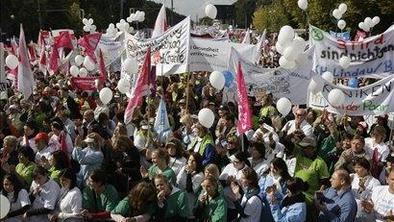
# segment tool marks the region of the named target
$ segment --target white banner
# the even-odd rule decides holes
[[[305,52],[302,55],[304,59],[303,64],[298,66],[295,70],[287,70],[279,67],[274,69],[264,68],[257,66],[250,62],[245,61],[239,53],[234,50],[230,58],[230,62],[239,58],[242,63],[242,67],[246,84],[247,84],[249,95],[253,96],[263,92],[272,93],[275,98],[287,97],[294,104],[307,104],[307,88],[312,76],[312,57],[313,47]],[[227,97],[232,97],[233,87],[224,90],[228,93]],[[235,73],[230,63],[229,66],[229,70],[233,73]],[[228,98],[230,102],[233,98]]]
[[[120,57],[124,49],[123,45],[121,40],[117,38],[113,38],[107,37],[104,35],[101,36],[98,46],[102,51],[104,56],[104,60],[106,61],[106,66],[111,65],[111,71],[119,71],[121,70],[120,63]]]
[[[315,45],[314,60],[314,70],[317,74],[321,74],[326,71],[332,72],[336,78],[348,77],[368,76],[378,78],[382,78],[394,73],[394,24],[387,30],[381,34],[367,38],[362,41],[356,42],[337,39],[326,32],[316,27],[310,26],[310,41]],[[339,65],[339,59],[343,56],[348,56],[351,60],[350,68],[344,69]]]
[[[190,27],[190,17],[188,17],[167,31],[162,35],[156,38],[148,39],[138,39],[130,34],[126,34],[125,39],[127,57],[136,57],[138,61],[142,61],[148,47],[151,47],[152,53],[152,64],[156,64],[156,75],[166,75],[183,73],[188,71],[189,55]]]
[[[323,86],[321,91],[317,94],[309,93],[309,107],[320,109],[326,109],[331,112],[335,113],[344,114],[346,113],[351,116],[372,115],[377,115],[389,113],[394,111],[394,75],[389,76],[379,81],[365,87],[359,88],[353,88],[342,86],[334,85],[326,81],[320,75],[312,75],[314,80],[318,85]],[[338,106],[331,106],[328,101],[328,95],[331,90],[336,88],[339,89],[345,94],[345,102]]]
[[[195,38],[191,38],[190,53],[190,62],[189,71],[223,71],[227,69],[227,65],[230,58],[231,46],[240,53],[242,58],[247,61],[254,61],[254,56],[257,50],[255,45],[248,44],[244,44],[228,42],[220,41],[209,39]]]

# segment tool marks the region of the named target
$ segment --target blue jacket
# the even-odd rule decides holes
[[[357,211],[357,204],[355,198],[352,193],[350,187],[346,189],[338,191],[332,188],[326,189],[323,194],[323,196],[321,200],[324,205],[325,203],[326,209],[320,211],[318,221],[327,222],[350,222],[354,221]]]

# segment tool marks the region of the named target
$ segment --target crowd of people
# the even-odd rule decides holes
[[[339,116],[323,110],[314,110],[301,105],[294,106],[292,112],[286,117],[281,116],[276,109],[273,95],[268,92],[249,99],[254,127],[240,136],[237,131],[238,108],[235,102],[223,102],[223,94],[209,84],[209,73],[203,72],[157,78],[157,89],[148,95],[134,113],[130,123],[124,124],[124,115],[128,98],[115,90],[120,77],[120,72],[112,72],[104,85],[116,92],[110,104],[103,104],[97,92],[87,92],[73,88],[67,75],[60,73],[49,77],[36,69],[34,73],[36,87],[31,98],[23,98],[22,94],[11,88],[0,96],[1,194],[8,198],[12,208],[2,221],[111,221],[122,222],[139,221],[297,221],[394,221],[394,157],[393,136],[387,115],[376,116],[371,125],[361,116]],[[165,100],[170,127],[167,131],[158,133],[153,127],[160,99]],[[276,67],[277,57],[273,44],[267,42],[261,61],[268,67]],[[210,108],[216,116],[212,127],[208,128],[199,123],[197,112],[203,108]]]

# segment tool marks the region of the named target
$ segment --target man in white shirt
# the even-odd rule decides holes
[[[301,130],[307,138],[308,137],[312,138],[314,137],[313,132],[313,127],[308,123],[307,123],[305,119],[307,112],[305,109],[299,108],[295,110],[295,119],[288,122],[285,125],[282,129],[281,131],[286,135],[290,135],[298,130]]]
[[[394,219],[394,169],[391,170],[386,179],[388,185],[384,186],[378,186],[374,188],[372,192],[372,196],[370,201],[363,201],[362,206],[367,213],[373,214],[377,222],[389,221],[393,221]]]

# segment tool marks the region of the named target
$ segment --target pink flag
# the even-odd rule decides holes
[[[39,66],[40,72],[41,70],[44,74],[45,73],[47,69],[47,65],[48,61],[47,62],[47,57],[45,49],[45,47],[42,47],[41,50],[39,61]]]
[[[61,34],[55,38],[55,47],[59,49],[60,48],[64,48],[73,49],[72,38],[72,37],[68,31],[64,31],[59,33]]]
[[[78,44],[81,46],[85,48],[85,52],[96,64],[97,62],[97,60],[95,55],[94,52],[101,38],[101,33],[92,33],[94,34],[89,34],[85,35],[81,38],[78,40]]]
[[[106,82],[107,78],[107,72],[105,68],[105,63],[102,51],[101,50],[100,48],[99,53],[99,68],[100,74],[99,79],[102,85],[103,84]]]
[[[26,44],[25,37],[22,25],[20,25],[20,29],[19,46],[18,50],[19,54],[18,75],[17,74],[18,83],[18,87],[17,85],[18,91],[19,91],[23,94],[25,99],[27,99],[31,96],[33,92],[34,82],[33,74],[31,70],[30,64],[28,58],[28,50]]]
[[[143,65],[138,75],[136,84],[134,88],[133,89],[131,97],[128,102],[128,104],[126,108],[124,116],[124,120],[125,124],[128,124],[132,119],[135,108],[141,105],[142,103],[142,98],[148,90],[149,88],[149,78],[151,66],[151,51],[149,47],[148,49],[145,56]]]
[[[53,74],[58,70],[60,57],[59,55],[58,48],[57,48],[55,43],[52,47],[52,48],[49,60],[49,69],[52,73],[50,74]]]
[[[163,4],[160,10],[155,23],[154,30],[153,30],[151,38],[155,38],[162,35],[168,28],[167,23],[166,14],[166,10],[164,5]]]
[[[251,114],[251,110],[250,110],[247,92],[244,77],[242,70],[241,62],[239,61],[238,61],[236,78],[237,86],[238,108],[238,121],[237,128],[239,135],[241,135],[247,131],[252,128]]]

